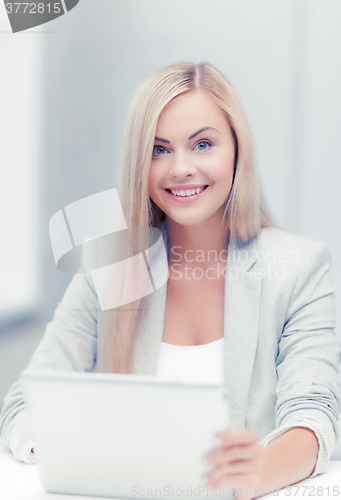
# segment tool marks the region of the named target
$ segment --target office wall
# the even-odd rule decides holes
[[[40,229],[39,180],[40,176],[39,153],[39,123],[40,117],[39,113],[41,102],[40,90],[42,81],[41,77],[42,49],[41,39],[30,36],[24,44],[23,38],[10,36],[2,30],[8,24],[4,4],[0,10],[0,238],[0,324],[14,317],[21,316],[39,307],[39,296],[41,289],[39,260],[40,252]]]
[[[340,191],[341,183],[341,162],[340,149],[341,127],[341,98],[340,94],[341,82],[341,36],[340,32],[341,10],[341,3],[337,1],[324,2],[314,1],[310,13],[306,39],[306,56],[304,64],[304,83],[303,87],[304,109],[304,127],[302,131],[302,192],[298,208],[301,232],[327,242],[331,250],[333,262],[333,277],[336,290],[336,317],[339,337],[341,338],[341,227],[340,223],[341,203]]]

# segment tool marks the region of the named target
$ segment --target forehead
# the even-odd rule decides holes
[[[228,127],[228,122],[224,112],[213,100],[209,95],[198,89],[181,95],[175,98],[165,107],[160,116],[157,127],[157,131],[170,132],[175,126],[177,130],[182,129],[186,129],[196,127],[196,130],[202,126]]]

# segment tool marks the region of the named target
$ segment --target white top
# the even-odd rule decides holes
[[[161,342],[157,368],[155,376],[170,379],[179,379],[184,380],[224,382],[224,337],[215,341],[205,344],[200,345],[180,346]]]

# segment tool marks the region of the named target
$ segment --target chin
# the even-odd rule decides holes
[[[199,224],[207,220],[212,214],[204,215],[198,215],[200,214],[194,215],[187,215],[183,214],[183,215],[166,214],[168,219],[170,219],[174,222],[180,225],[191,226]]]

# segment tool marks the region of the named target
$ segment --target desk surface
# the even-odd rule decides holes
[[[103,497],[83,496],[52,494],[46,493],[42,488],[40,482],[39,471],[37,465],[28,465],[22,462],[16,461],[11,452],[0,444],[0,498],[6,500],[103,500]],[[275,497],[278,498],[315,498],[316,500],[323,499],[332,498],[336,500],[341,500],[341,461],[331,461],[327,471],[323,474],[311,479],[307,479],[298,483],[290,488],[280,490],[272,495],[265,495],[261,498],[267,499]]]

